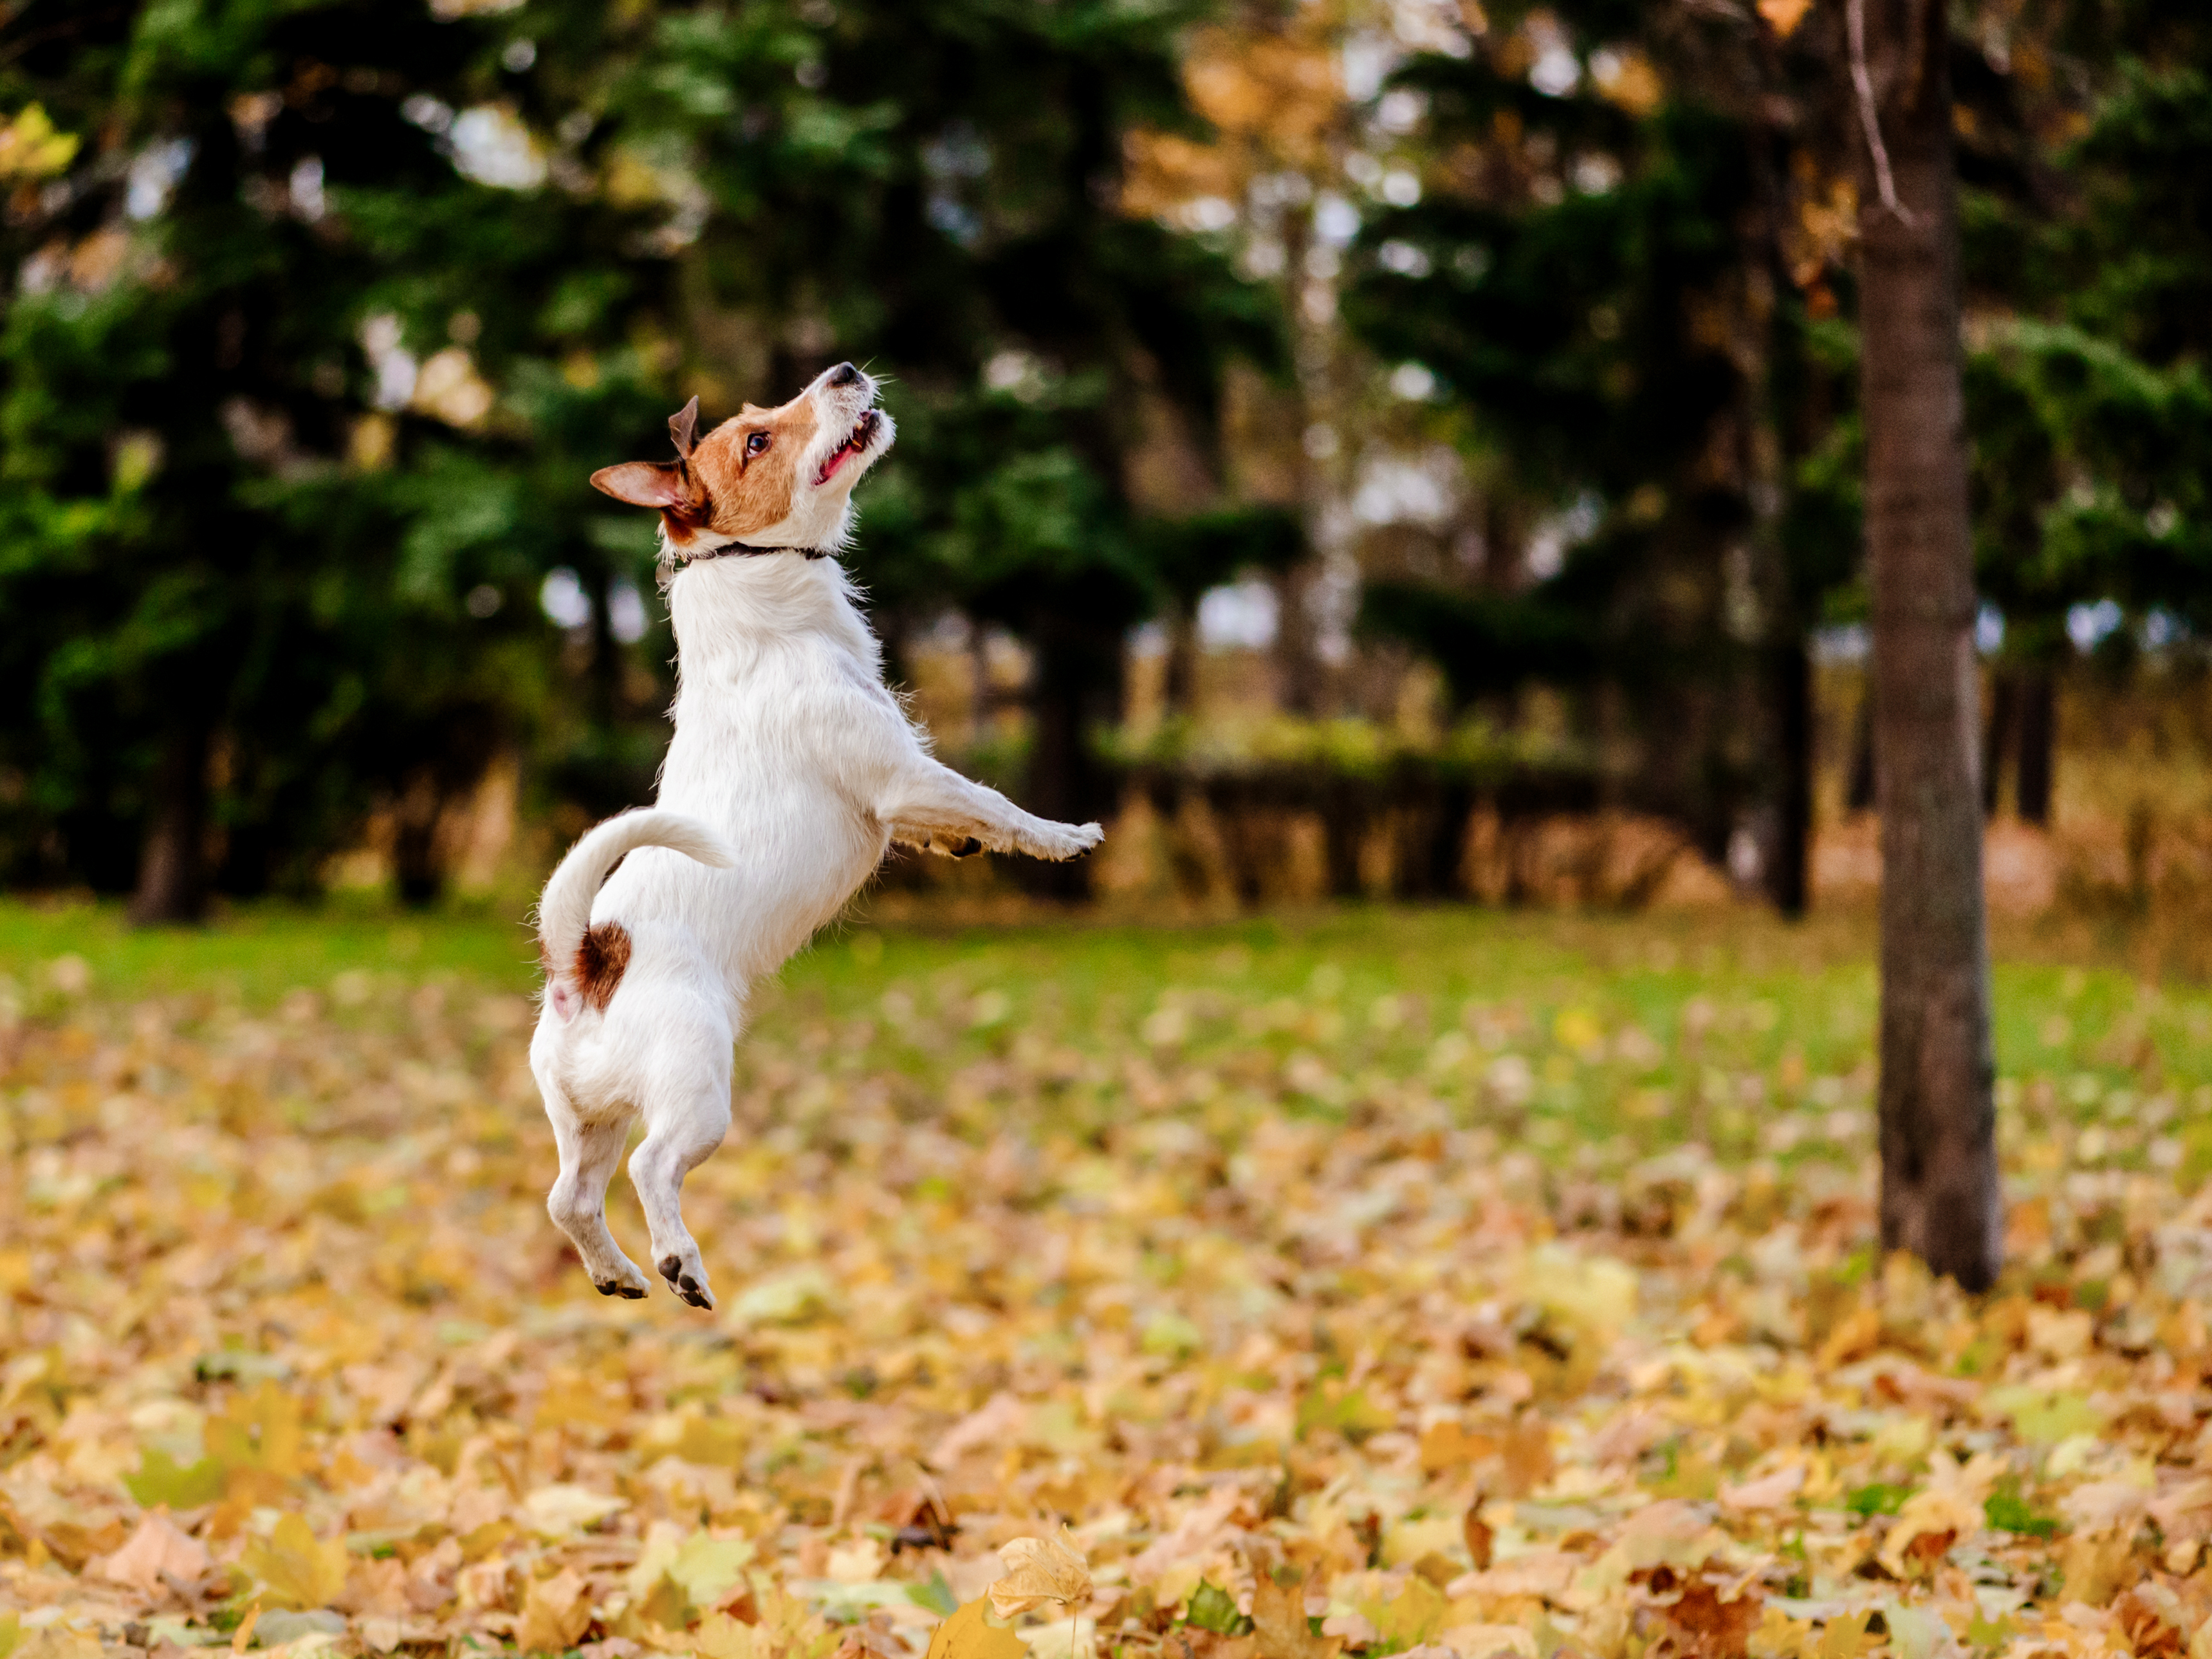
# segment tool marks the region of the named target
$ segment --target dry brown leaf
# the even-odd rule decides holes
[[[592,1616],[586,1579],[573,1568],[565,1567],[551,1577],[532,1584],[515,1631],[516,1645],[524,1652],[561,1653],[576,1645],[590,1625]]]
[[[1334,1659],[1343,1645],[1340,1638],[1313,1634],[1305,1609],[1304,1585],[1279,1583],[1268,1571],[1256,1571],[1250,1613],[1260,1653],[1267,1659]]]
[[[1701,1659],[1745,1659],[1749,1637],[1760,1622],[1764,1599],[1755,1589],[1746,1587],[1732,1596],[1702,1577],[1688,1583],[1676,1600],[1661,1609],[1663,1619],[1679,1635],[1683,1650],[1701,1656]]]
[[[1480,1496],[1469,1505],[1462,1518],[1462,1539],[1474,1569],[1479,1571],[1489,1568],[1492,1563],[1494,1546],[1494,1530],[1482,1516],[1483,1501]]]
[[[999,1549],[1008,1571],[990,1586],[989,1599],[996,1617],[1006,1620],[1049,1603],[1055,1603],[1064,1609],[1089,1598],[1093,1583],[1085,1557],[1072,1546],[1066,1527],[1049,1538],[1024,1537],[1012,1540]]]
[[[128,1540],[114,1553],[88,1563],[86,1572],[136,1589],[149,1600],[159,1600],[168,1589],[165,1576],[182,1584],[196,1583],[209,1569],[211,1557],[204,1545],[177,1528],[164,1508],[147,1513]]]

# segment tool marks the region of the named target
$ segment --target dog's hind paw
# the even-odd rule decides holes
[[[629,1285],[613,1279],[596,1283],[595,1287],[602,1296],[619,1296],[628,1299],[641,1299],[648,1293],[645,1288]]]
[[[671,1254],[658,1263],[659,1270],[678,1296],[690,1305],[709,1310],[715,1307],[714,1297],[706,1281],[705,1270],[695,1255],[688,1262],[684,1256]]]

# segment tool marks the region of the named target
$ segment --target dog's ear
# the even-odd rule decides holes
[[[683,512],[696,507],[701,496],[684,463],[653,463],[633,462],[602,469],[592,474],[590,482],[596,489],[618,500],[642,507]]]
[[[678,455],[688,460],[695,447],[695,436],[699,409],[699,399],[695,394],[683,409],[669,419],[670,432]]]

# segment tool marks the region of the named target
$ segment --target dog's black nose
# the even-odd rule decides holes
[[[828,382],[830,386],[841,387],[851,385],[860,378],[860,372],[852,362],[845,361],[829,372]]]

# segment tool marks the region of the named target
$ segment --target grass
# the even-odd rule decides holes
[[[1868,918],[1840,915],[1793,927],[1756,911],[1629,917],[1376,906],[1170,927],[1066,917],[985,927],[846,922],[799,956],[756,1004],[757,1024],[881,1017],[883,1059],[896,1063],[899,1008],[954,1009],[964,1052],[984,1056],[1031,1032],[1096,1053],[1161,1048],[1188,1061],[1224,1064],[1264,1048],[1280,1064],[1312,1051],[1310,1109],[1328,1114],[1358,1095],[1362,1069],[1402,1076],[1490,1066],[1489,1093],[1524,1102],[1533,1143],[1565,1146],[1626,1132],[1644,1146],[1686,1133],[1739,1155],[1773,1143],[1765,1101],[1828,1110],[1869,1106],[1878,1000]],[[446,983],[522,994],[535,988],[532,941],[516,921],[498,915],[243,908],[204,931],[133,931],[112,906],[0,904],[0,993],[39,1008],[74,985],[109,1000],[179,996],[263,1009],[304,989],[357,1004],[375,987]],[[2000,1101],[2083,1123],[2112,1121],[2137,1156],[2151,1156],[2144,1133],[2212,1115],[2212,989],[2143,985],[2119,965],[2064,966],[2022,951],[1994,970]]]

